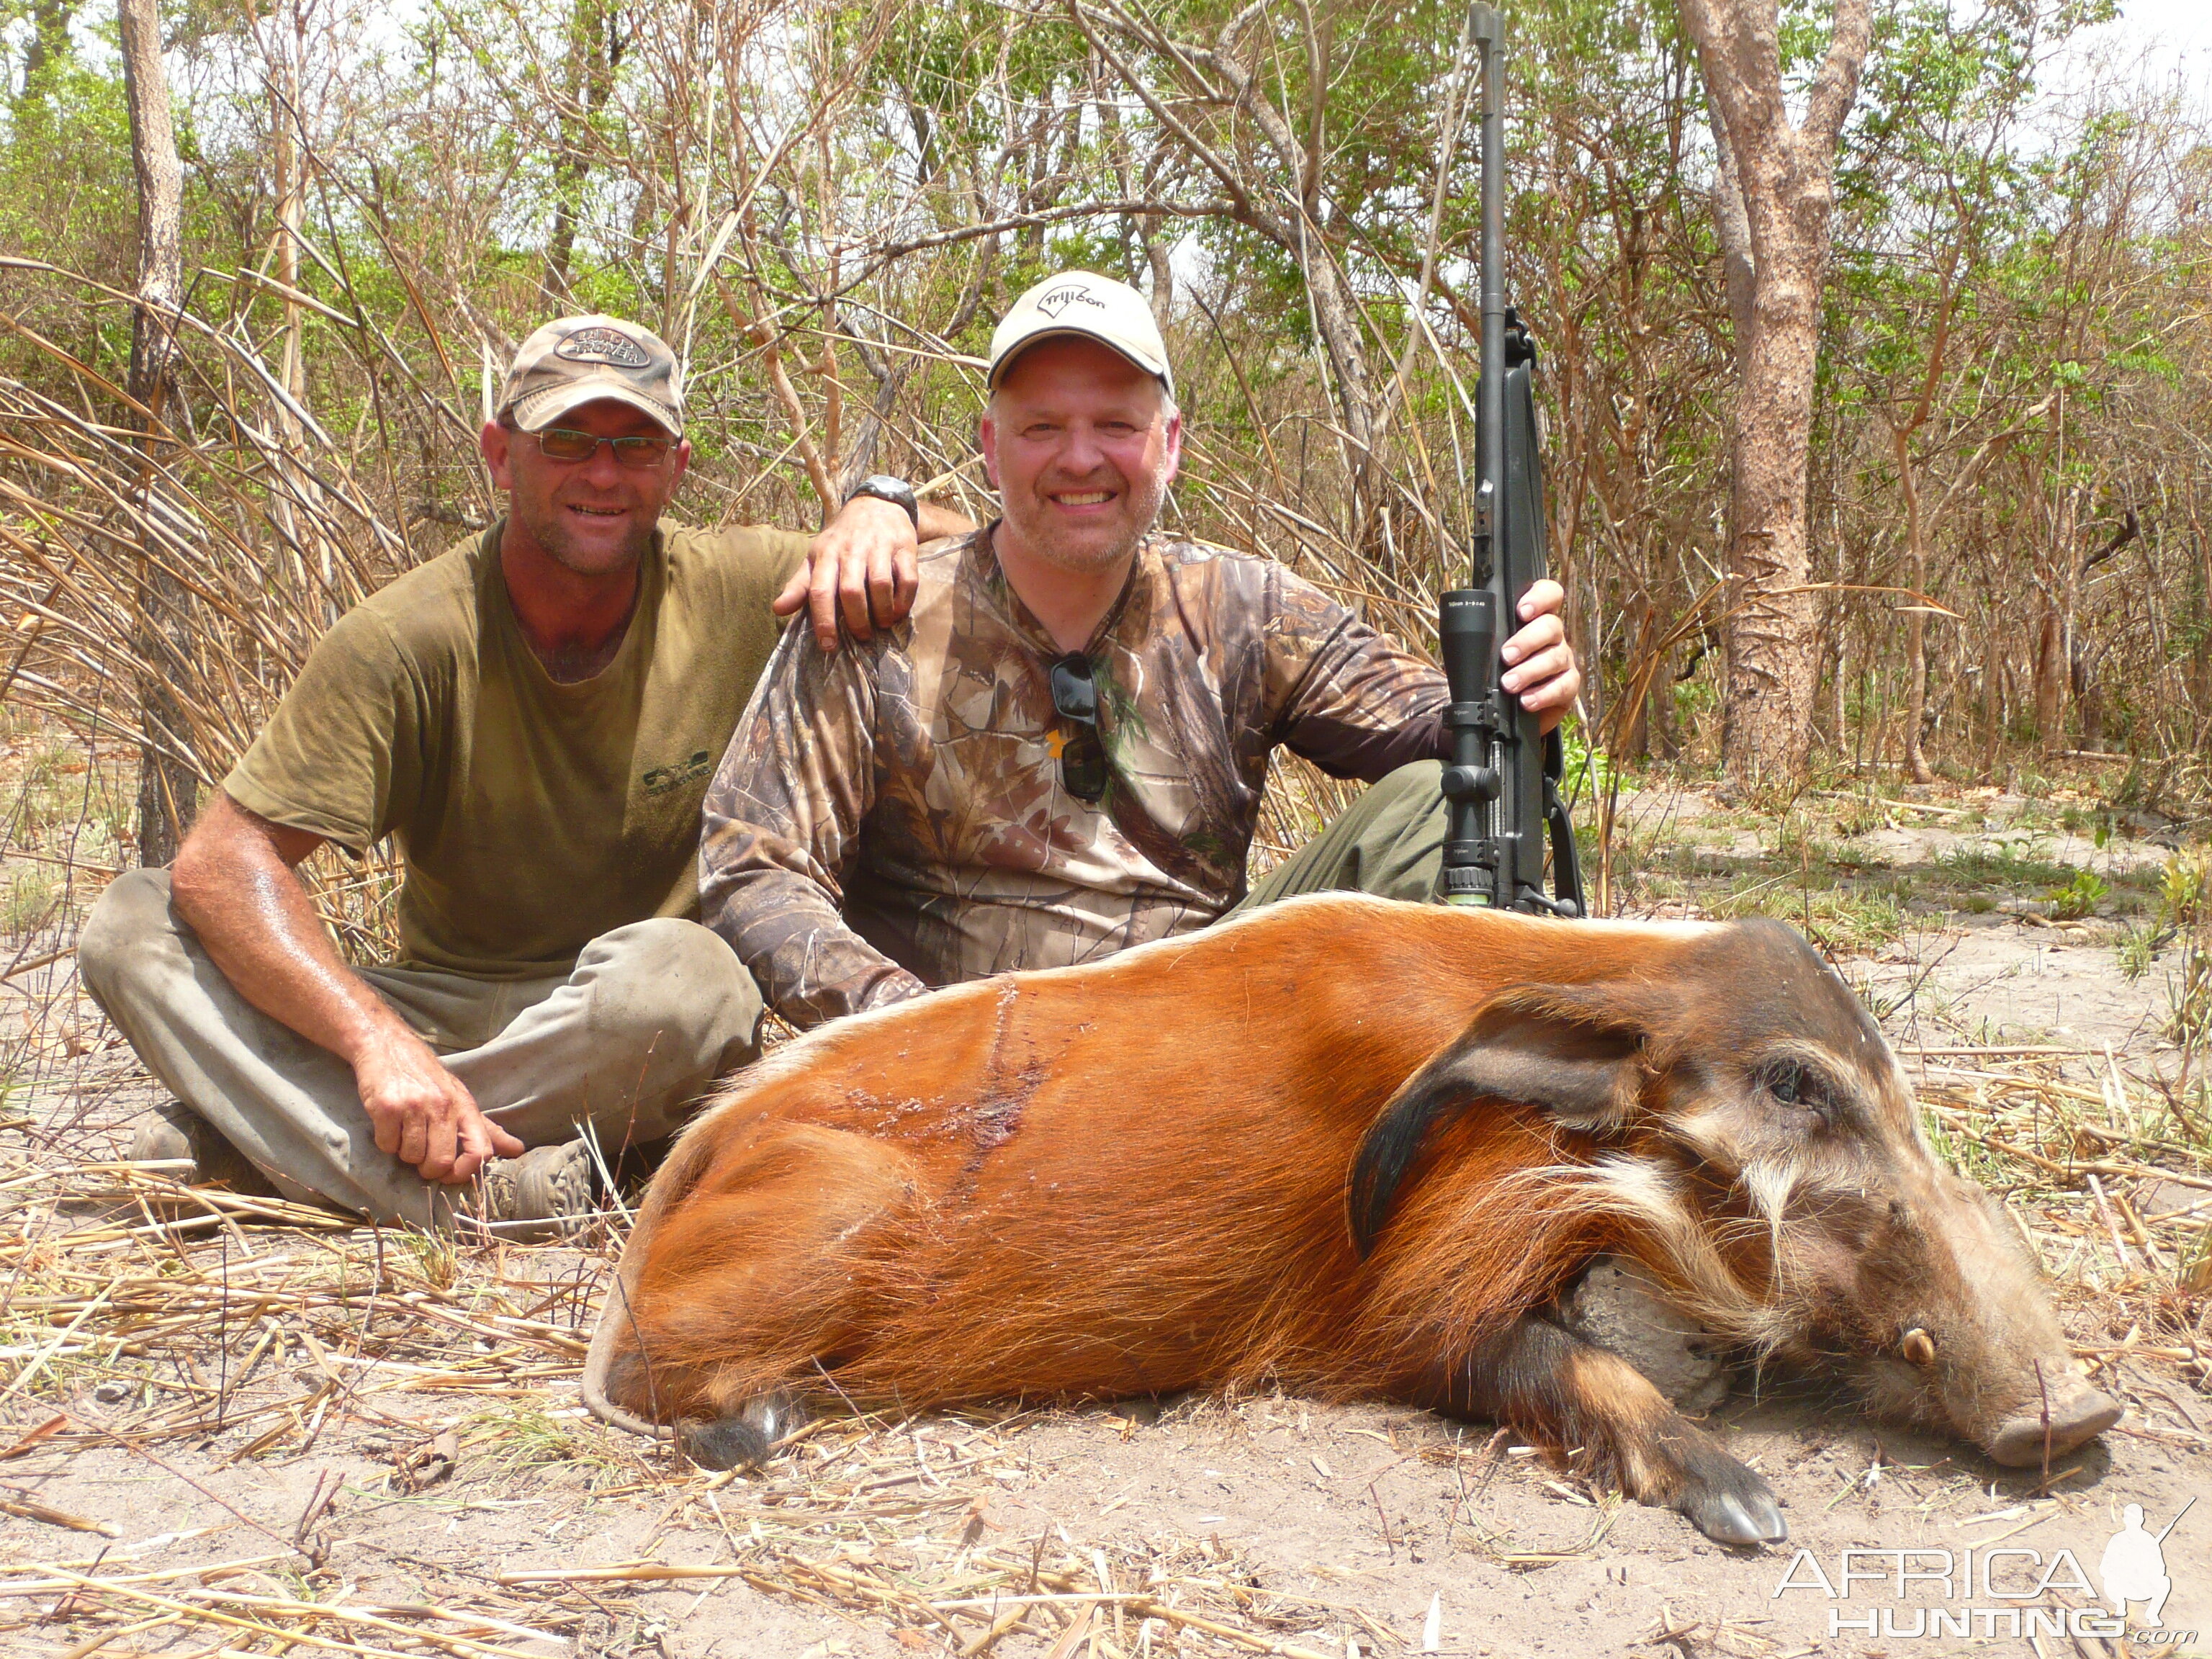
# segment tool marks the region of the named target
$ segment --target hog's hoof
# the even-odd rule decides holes
[[[1680,1504],[1680,1511],[1703,1533],[1714,1541],[1734,1547],[1750,1547],[1786,1542],[1788,1529],[1771,1491],[1747,1470],[1753,1491],[1731,1491],[1700,1486],[1686,1492]]]
[[[1788,1538],[1788,1528],[1772,1490],[1760,1476],[1710,1442],[1701,1445],[1692,1443],[1680,1449],[1683,1454],[1682,1483],[1674,1506],[1708,1538],[1730,1547],[1750,1547],[1782,1543]]]
[[[806,1417],[790,1397],[781,1394],[758,1397],[747,1402],[738,1413],[710,1422],[680,1425],[678,1438],[687,1455],[701,1468],[717,1471],[755,1468],[766,1461],[778,1442],[802,1425]]]

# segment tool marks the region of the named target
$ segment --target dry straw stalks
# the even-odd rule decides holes
[[[620,1233],[617,1217],[588,1248],[475,1251],[362,1228],[312,1207],[175,1189],[158,1172],[117,1164],[118,1100],[144,1101],[143,1086],[73,984],[74,921],[131,853],[131,801],[146,750],[218,779],[331,618],[422,555],[371,500],[401,500],[382,435],[398,416],[460,448],[473,436],[458,374],[426,386],[376,323],[350,301],[321,312],[362,360],[368,393],[351,435],[326,432],[241,338],[186,317],[179,374],[195,424],[140,442],[91,412],[128,404],[118,386],[19,323],[0,323],[79,403],[0,374],[0,597],[8,629],[0,770],[15,789],[0,836],[0,1045],[8,1136],[0,1170],[0,1512],[88,1547],[0,1565],[0,1648],[61,1654],[425,1654],[523,1659],[605,1647],[619,1617],[641,1641],[656,1629],[635,1599],[696,1583],[698,1605],[726,1582],[888,1622],[916,1650],[978,1655],[1018,1634],[1057,1658],[1407,1651],[1419,1639],[1357,1608],[1292,1593],[1211,1538],[1009,1539],[988,1519],[992,1494],[1050,1470],[1024,1415],[910,1424],[856,1417],[819,1423],[757,1478],[702,1477],[664,1449],[599,1431],[574,1402],[579,1364]],[[2212,1139],[2201,1089],[2106,1057],[1966,1047],[1906,1053],[1946,1154],[2000,1194],[2059,1285],[2088,1364],[2134,1408],[2122,1432],[2193,1449],[2208,1445]],[[374,1601],[330,1565],[340,1481],[331,1473],[289,1526],[252,1519],[208,1487],[211,1470],[246,1461],[276,1468],[359,1438],[392,1467],[347,1494],[436,1504],[458,1470],[544,1488],[582,1469],[590,1505],[657,1505],[653,1539],[628,1563],[476,1571],[441,1562],[438,1602]],[[1409,636],[1425,632],[1432,605],[1411,557],[1376,560],[1298,510],[1282,466],[1212,465],[1200,445],[1187,489],[1249,545],[1273,545]],[[115,1519],[48,1504],[9,1473],[52,1471],[88,1447],[122,1451],[205,1500],[202,1526],[122,1545]],[[331,860],[318,873],[324,913],[364,955],[388,937],[389,867]],[[1258,863],[1296,846],[1341,804],[1341,787],[1296,765],[1270,796]],[[1452,1541],[1524,1570],[1557,1560],[1454,1516]],[[165,1565],[165,1553],[242,1530],[246,1551],[210,1565]],[[140,719],[149,679],[169,689],[159,730]],[[1578,1554],[1598,1549],[1611,1520],[1601,1504]],[[707,1559],[676,1559],[676,1544],[704,1536]]]
[[[645,1557],[614,1565],[506,1571],[476,1576],[465,1605],[395,1605],[362,1599],[322,1565],[330,1545],[324,1486],[288,1534],[231,1510],[230,1522],[87,1557],[21,1560],[0,1570],[0,1629],[94,1630],[130,1653],[172,1626],[224,1651],[425,1652],[542,1659],[622,1589],[736,1578],[779,1595],[890,1619],[938,1650],[978,1655],[1015,1631],[1065,1637],[1064,1656],[1225,1652],[1339,1659],[1340,1638],[1317,1648],[1286,1634],[1347,1621],[1369,1642],[1403,1648],[1403,1638],[1354,1609],[1268,1589],[1215,1540],[1085,1546],[1048,1535],[1017,1545],[984,1542],[989,1497],[1035,1472],[1023,1444],[1024,1418],[936,1420],[927,1438],[909,1425],[861,1418],[817,1421],[758,1478],[703,1477],[664,1449],[598,1430],[574,1404],[574,1380],[612,1250],[487,1249],[464,1261],[444,1244],[365,1229],[301,1206],[177,1188],[140,1167],[30,1155],[1,1181],[0,1256],[11,1272],[0,1319],[1,1466],[85,1447],[122,1446],[229,1509],[191,1472],[254,1458],[295,1462],[342,1423],[390,1430],[367,1444],[392,1455],[387,1490],[403,1494],[440,1485],[464,1462],[542,1477],[555,1462],[586,1465],[596,1504],[629,1498],[662,1504],[655,1540],[703,1531],[717,1546],[705,1562]],[[139,1565],[166,1547],[241,1526],[260,1533],[253,1554],[199,1568]],[[14,1503],[7,1511],[79,1532],[115,1535],[111,1520]]]
[[[592,1248],[476,1250],[363,1228],[311,1207],[174,1188],[158,1173],[83,1155],[98,1135],[85,1131],[74,1153],[57,1144],[14,1153],[0,1179],[0,1467],[42,1468],[79,1447],[120,1447],[228,1510],[202,1477],[226,1463],[290,1462],[362,1434],[392,1470],[349,1489],[349,1500],[415,1492],[429,1502],[459,1468],[541,1493],[555,1466],[582,1466],[594,1506],[625,1500],[659,1507],[652,1539],[634,1559],[581,1567],[562,1560],[471,1574],[435,1605],[373,1600],[325,1565],[333,1522],[314,1500],[290,1527],[204,1509],[220,1531],[253,1531],[246,1553],[201,1568],[164,1565],[153,1546],[16,1561],[0,1571],[0,1627],[33,1627],[111,1652],[435,1654],[526,1659],[570,1650],[635,1595],[742,1582],[774,1595],[886,1620],[924,1650],[975,1655],[1020,1632],[1060,1655],[1269,1654],[1339,1659],[1347,1633],[1368,1653],[1411,1651],[1417,1638],[1357,1609],[1277,1588],[1215,1538],[1008,1540],[987,1517],[993,1494],[1053,1471],[1033,1449],[1032,1418],[831,1419],[811,1425],[758,1477],[702,1476],[663,1449],[599,1430],[575,1405],[574,1379],[615,1248],[614,1226]],[[2203,1324],[2212,1169],[2159,1091],[2101,1056],[2093,1085],[2062,1079],[2057,1054],[1958,1048],[1920,1052],[1924,1100],[1951,1155],[1997,1189],[2058,1282],[2082,1341],[2076,1351],[2133,1408],[2122,1433],[2189,1449],[2209,1444],[2202,1393],[2212,1358]],[[6,1512],[88,1534],[113,1534],[113,1520],[10,1501]],[[1523,1570],[1563,1557],[1504,1547],[1469,1522],[1455,1541]],[[1602,1503],[1579,1551],[1601,1546],[1611,1516]],[[80,1083],[99,1086],[101,1055],[70,1062]]]

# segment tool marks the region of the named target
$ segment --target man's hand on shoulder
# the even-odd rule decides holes
[[[519,1157],[526,1149],[523,1143],[482,1114],[467,1088],[445,1066],[430,1048],[394,1020],[391,1027],[361,1045],[352,1059],[360,1099],[374,1127],[377,1147],[416,1168],[425,1180],[454,1185],[469,1181],[494,1157]]]
[[[1546,579],[1532,584],[1517,607],[1522,626],[1504,644],[1500,653],[1510,669],[1502,680],[1506,690],[1517,695],[1523,708],[1539,715],[1542,729],[1548,733],[1559,725],[1578,696],[1582,676],[1571,646],[1567,641],[1563,620],[1564,591],[1557,582]]]
[[[775,615],[787,617],[806,607],[818,646],[826,652],[837,648],[840,617],[854,640],[868,641],[877,628],[888,628],[902,620],[912,606],[918,585],[916,525],[902,506],[862,495],[852,499],[810,544],[807,568],[797,571],[772,605]],[[921,529],[929,540],[974,529],[972,522],[927,501],[920,507]]]

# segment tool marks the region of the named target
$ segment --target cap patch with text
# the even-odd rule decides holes
[[[601,362],[634,368],[646,367],[650,360],[646,351],[627,336],[611,328],[596,327],[586,329],[562,340],[555,349],[558,356],[573,361]]]
[[[1061,272],[1031,287],[1012,303],[994,331],[987,384],[995,387],[1013,360],[1030,347],[1049,338],[1076,337],[1091,339],[1109,348],[1157,379],[1171,397],[1174,386],[1164,343],[1150,306],[1143,295],[1129,285],[1085,270]]]
[[[639,410],[677,438],[683,430],[683,374],[674,352],[656,333],[623,319],[594,314],[556,319],[538,328],[518,347],[503,383],[495,413],[524,431],[540,432],[573,410],[593,401],[611,400]]]

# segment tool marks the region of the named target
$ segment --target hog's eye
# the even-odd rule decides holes
[[[1825,1116],[1832,1104],[1823,1078],[1811,1068],[1794,1060],[1777,1060],[1762,1068],[1759,1082],[1767,1093],[1781,1105],[1812,1111]]]

